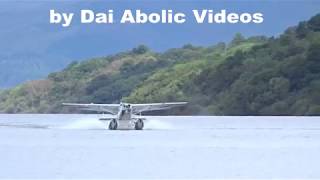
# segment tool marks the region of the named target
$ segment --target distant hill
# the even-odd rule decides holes
[[[75,62],[71,64],[61,72],[53,73],[43,80],[29,82],[6,91],[2,91],[0,95],[0,111],[7,113],[64,113],[72,111],[61,106],[61,102],[104,103],[118,103],[120,100],[133,103],[176,101],[186,101],[190,102],[187,107],[174,113],[187,114],[240,115],[320,115],[320,15],[316,15],[306,22],[300,22],[297,26],[288,28],[284,33],[277,38],[256,37],[244,38],[238,33],[229,44],[221,43],[208,47],[196,47],[192,45],[186,45],[181,48],[171,49],[163,53],[153,52],[146,47],[142,45],[130,51],[121,53],[111,56],[93,59],[79,63]]]
[[[44,78],[50,73],[59,70],[63,69],[66,65],[70,63],[70,60],[64,59],[51,59],[47,57],[40,57],[34,54],[17,54],[14,56],[0,56],[0,89],[13,87],[17,85],[26,81],[37,79]],[[43,59],[46,58],[46,60]]]

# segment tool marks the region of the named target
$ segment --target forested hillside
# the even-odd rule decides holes
[[[94,59],[79,63],[75,62],[60,72],[50,74],[47,79],[29,82],[6,91],[0,92],[0,111],[6,113],[51,113],[70,112],[70,109],[62,108],[61,102],[98,103],[117,103],[121,100],[127,102],[134,103],[176,101],[186,101],[190,102],[187,107],[174,113],[185,114],[242,115],[320,115],[320,14],[305,22],[301,22],[295,27],[288,28],[283,34],[276,38],[257,37],[245,38],[238,33],[229,44],[221,43],[208,47],[197,47],[190,45],[186,45],[181,48],[171,49],[163,53],[155,53],[142,45],[130,51],[106,57]]]
[[[226,56],[222,53],[217,54],[216,57],[212,57],[210,63],[205,63],[201,68],[201,63],[194,62],[181,65],[176,65],[154,75],[147,80],[127,98],[129,100],[143,102],[150,102],[163,100],[167,101],[174,100],[185,100],[190,101],[189,112],[199,112],[203,114],[230,115],[320,115],[320,14],[306,22],[302,22],[296,27],[289,28],[278,38],[269,38],[266,43],[255,45],[249,50],[245,51],[241,40],[236,43],[233,42],[230,46],[238,45],[238,50],[231,56]]]

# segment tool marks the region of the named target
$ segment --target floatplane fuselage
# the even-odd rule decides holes
[[[140,104],[131,104],[127,103],[113,104],[85,104],[67,103],[63,103],[63,105],[68,106],[78,107],[84,110],[94,111],[112,114],[115,117],[103,117],[99,119],[99,120],[108,122],[106,127],[111,130],[122,129],[129,129],[142,130],[144,127],[144,121],[147,119],[141,116],[142,112],[168,109],[185,105],[188,102],[172,102],[170,103],[162,103]]]

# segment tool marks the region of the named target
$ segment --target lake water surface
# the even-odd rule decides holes
[[[113,131],[106,130],[106,124],[98,121],[99,115],[10,115],[2,114],[0,118],[0,178],[25,178],[30,179],[39,178],[43,179],[64,178],[80,178],[84,179],[105,178],[208,178],[320,178],[320,117],[238,117],[194,116],[183,117],[169,116],[158,117],[154,116],[148,118],[144,131],[125,130]]]

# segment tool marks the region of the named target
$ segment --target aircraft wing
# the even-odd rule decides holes
[[[120,104],[85,104],[69,103],[63,103],[63,105],[68,106],[79,108],[83,110],[93,111],[102,112],[106,112],[114,115],[118,113],[119,105]]]
[[[164,110],[176,107],[182,106],[187,104],[187,102],[171,102],[169,103],[159,103],[141,104],[131,104],[133,111],[134,114],[136,114],[147,111]]]

